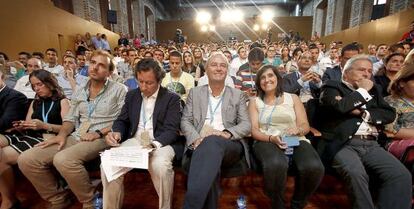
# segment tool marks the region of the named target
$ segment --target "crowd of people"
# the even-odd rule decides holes
[[[91,37],[88,32],[84,37],[77,35],[74,50],[67,50],[60,61],[57,49],[49,48],[44,52],[20,52],[16,61],[11,61],[5,53],[0,53],[0,175],[1,209],[20,208],[20,203],[16,195],[14,168],[15,163],[33,185],[42,198],[50,203],[51,209],[62,209],[72,205],[71,191],[86,209],[95,208],[96,187],[91,183],[85,164],[96,159],[103,150],[125,144],[151,147],[148,170],[159,198],[159,209],[172,209],[174,178],[173,162],[179,162],[188,176],[183,209],[218,208],[221,177],[242,175],[255,166],[264,178],[264,192],[271,201],[271,208],[277,209],[286,208],[285,192],[288,170],[295,175],[295,189],[290,205],[292,209],[304,208],[319,185],[326,170],[333,169],[348,187],[352,209],[394,208],[405,209],[411,208],[412,188],[412,172],[399,161],[407,147],[414,145],[414,42],[407,38],[395,44],[368,45],[366,54],[363,45],[357,42],[347,44],[337,41],[326,45],[314,37],[309,43],[298,38],[273,42],[264,40],[251,43],[240,42],[224,43],[154,43],[142,41],[143,35],[130,40],[122,33],[117,46],[111,50],[105,36],[101,34]],[[122,208],[124,191],[123,176],[109,182],[102,169],[103,209]],[[314,137],[310,130],[316,128],[321,134],[320,139]],[[372,194],[371,182],[375,183],[375,199]],[[312,108],[316,114],[309,114]]]

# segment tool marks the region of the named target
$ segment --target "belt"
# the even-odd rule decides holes
[[[353,139],[368,140],[377,140],[377,137],[370,135],[355,135],[351,138]]]

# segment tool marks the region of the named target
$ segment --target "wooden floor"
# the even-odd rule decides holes
[[[270,208],[270,203],[268,199],[264,194],[262,188],[262,178],[252,173],[247,176],[227,179],[222,180],[223,195],[220,198],[219,209],[232,209],[236,208],[236,198],[243,193],[247,198],[248,209],[265,209]],[[158,209],[158,197],[153,187],[148,173],[144,172],[135,172],[127,174],[125,181],[125,196],[123,209]],[[320,187],[311,198],[309,203],[305,209],[341,209],[350,208],[344,187],[338,180],[331,176],[325,176]],[[39,196],[28,180],[23,177],[19,177],[18,188],[18,197],[21,201],[24,209],[44,209],[48,206],[47,202],[43,201]],[[178,209],[182,208],[185,190],[185,175],[178,171],[175,177],[174,199],[173,201],[174,209]],[[288,182],[288,186],[286,194],[288,201],[293,193],[294,183],[293,178],[289,177]],[[69,209],[81,209],[81,204],[77,202]]]

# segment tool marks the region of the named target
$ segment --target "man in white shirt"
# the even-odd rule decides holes
[[[242,46],[243,47],[239,47],[237,51],[238,55],[238,57],[234,58],[231,63],[229,69],[229,76],[236,76],[237,73],[241,65],[242,65],[248,62],[248,58],[247,60],[248,54],[246,48]]]
[[[64,68],[64,72],[56,77],[59,85],[63,90],[65,94],[68,99],[71,99],[73,92],[80,86],[87,82],[87,77],[81,75],[77,72],[78,68],[77,61],[75,57],[71,55],[65,55],[63,60]]]
[[[50,72],[56,76],[64,72],[62,71],[64,70],[62,65],[59,65],[58,60],[58,55],[57,50],[53,48],[50,48],[46,50],[46,57],[47,65],[44,69]]]
[[[27,61],[27,65],[26,69],[27,71],[27,75],[24,76],[19,79],[16,84],[14,88],[16,90],[22,93],[29,99],[34,99],[36,94],[33,90],[31,86],[31,84],[29,78],[30,73],[34,71],[34,70],[38,70],[41,69],[42,65],[41,60],[37,59],[39,58],[32,57]]]
[[[411,209],[412,187],[412,181],[410,173],[401,162],[379,145],[378,140],[385,124],[393,122],[395,118],[395,111],[382,97],[380,87],[375,85],[371,80],[372,74],[372,64],[368,56],[355,56],[347,61],[344,67],[341,81],[328,80],[322,88],[320,113],[318,110],[320,129],[325,135],[318,145],[321,158],[327,165],[331,165],[343,179],[348,188],[352,209],[373,209],[377,208],[392,209],[396,208],[403,209]],[[373,180],[375,182],[376,198],[372,198],[370,184]]]
[[[106,138],[106,143],[111,146],[119,146],[119,143],[125,142],[129,144],[141,145],[145,147],[152,147],[154,150],[150,153],[148,170],[159,198],[159,209],[172,209],[174,178],[174,174],[172,162],[176,155],[180,156],[181,152],[174,150],[177,147],[172,145],[177,142],[181,116],[181,104],[180,97],[174,93],[161,86],[161,81],[165,74],[156,61],[152,59],[143,59],[136,65],[136,75],[139,82],[139,88],[128,92],[125,100],[125,104],[122,108],[120,116],[116,119],[112,127],[113,132],[110,132]],[[101,171],[103,183],[103,209],[117,209],[122,208],[122,203],[124,191],[123,183],[124,175],[110,182],[109,183],[103,171]]]

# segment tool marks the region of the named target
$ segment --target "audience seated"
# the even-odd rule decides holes
[[[70,110],[63,120],[63,124],[57,136],[48,139],[38,144],[37,146],[22,153],[18,159],[18,164],[20,169],[33,185],[39,193],[42,198],[51,204],[50,208],[63,208],[68,207],[71,203],[69,196],[69,192],[59,183],[58,176],[55,175],[53,167],[57,170],[60,175],[64,178],[70,188],[77,198],[83,205],[83,209],[90,209],[95,208],[94,204],[95,188],[90,181],[88,173],[83,164],[98,157],[100,152],[108,147],[103,138],[106,134],[110,132],[113,122],[119,114],[125,98],[126,88],[121,84],[108,80],[114,69],[111,55],[105,51],[98,50],[93,53],[89,67],[89,74],[90,80],[84,85],[77,89],[72,98]],[[75,124],[79,124],[78,128]]]
[[[385,147],[398,158],[412,145],[411,94],[410,84],[414,50],[409,42],[392,43],[369,46],[368,51],[374,66],[365,58],[353,58],[364,51],[361,43],[354,42],[342,47],[342,41],[330,42],[328,48],[319,40],[308,41],[292,38],[275,42],[264,40],[249,42],[217,43],[157,43],[150,39],[137,45],[122,34],[121,45],[113,46],[116,63],[110,62],[110,56],[105,52],[92,50],[102,48],[108,50],[112,48],[101,33],[91,39],[89,32],[83,37],[77,34],[74,48],[64,50],[63,66],[59,65],[57,49],[46,49],[46,65],[42,53],[33,52],[32,56],[24,49],[18,49],[17,60],[9,60],[6,54],[0,52],[0,152],[0,190],[3,208],[8,209],[10,205],[18,206],[10,166],[17,163],[44,199],[51,203],[51,208],[62,208],[71,204],[67,189],[71,189],[84,208],[92,208],[95,193],[84,164],[99,156],[99,152],[121,142],[125,145],[136,139],[148,138],[154,150],[150,156],[149,172],[159,199],[159,208],[171,208],[174,174],[172,160],[176,164],[183,152],[179,145],[179,134],[185,135],[187,141],[183,167],[188,174],[188,190],[184,199],[184,208],[217,208],[220,177],[238,176],[247,172],[249,164],[245,138],[252,131],[252,154],[263,170],[264,192],[271,200],[272,208],[285,208],[285,192],[287,173],[295,175],[295,189],[289,208],[304,208],[321,181],[324,169],[315,151],[304,136],[310,130],[308,120],[320,130],[323,139],[313,143],[328,171],[334,168],[350,188],[350,198],[354,208],[406,208],[409,197],[409,175],[399,162],[378,147],[384,125],[386,134],[394,139]],[[102,172],[105,208],[122,208],[124,175],[109,183]],[[41,95],[43,89],[59,91],[61,86],[71,107],[52,105],[53,99],[44,99]],[[60,87],[30,85],[30,74],[36,75],[43,67]],[[47,112],[51,106],[49,117],[65,121],[59,130],[60,121],[47,120],[57,125],[46,125],[38,113],[43,103]],[[181,99],[174,92],[187,102],[181,124],[182,132],[177,132],[181,109],[174,106]],[[288,154],[292,148],[285,149],[285,141],[293,138],[299,140],[299,145],[293,148],[293,155]],[[312,104],[318,105],[318,110],[307,118],[303,106],[312,109]],[[367,188],[368,181],[380,189],[372,197]],[[20,91],[33,103],[27,113],[26,97],[10,88]],[[31,142],[23,148],[15,145],[17,140]],[[377,85],[368,81],[374,73]],[[388,94],[387,86],[392,94],[385,98],[389,105],[382,100]],[[144,114],[140,114],[141,103],[146,110]],[[248,115],[246,103],[251,96]],[[12,121],[23,121],[26,114],[28,120],[17,124]],[[64,118],[64,107],[70,110]],[[135,67],[140,60],[145,66]],[[62,185],[62,176],[69,186]],[[54,131],[58,136],[45,135]],[[151,112],[164,114],[154,114],[154,124]],[[365,94],[373,98],[364,99]],[[103,139],[107,133],[106,144]],[[400,51],[404,54],[393,54]],[[322,102],[319,109],[319,98]]]
[[[253,152],[260,163],[264,178],[264,191],[271,200],[272,209],[285,208],[285,192],[288,169],[295,170],[296,176],[296,182],[294,195],[291,202],[291,208],[304,208],[309,198],[316,189],[321,181],[324,173],[324,168],[317,153],[308,140],[304,137],[309,131],[309,126],[304,107],[298,96],[294,94],[284,93],[282,89],[282,85],[283,79],[274,66],[269,65],[265,65],[258,71],[256,79],[256,86],[258,93],[258,97],[251,99],[249,103],[249,113],[252,125],[252,136],[255,141],[253,145]],[[287,143],[283,140],[285,136],[295,136],[298,140],[298,146],[294,147],[292,158],[286,158],[285,151],[288,147]]]
[[[15,185],[14,174],[11,166],[17,163],[17,159],[20,154],[26,150],[47,139],[59,132],[62,123],[62,119],[69,110],[69,103],[62,90],[58,85],[57,81],[50,72],[43,70],[35,70],[30,75],[30,83],[36,94],[36,98],[31,104],[25,120],[19,120],[13,121],[13,127],[12,132],[6,135],[0,134],[0,191],[2,199],[2,203],[1,208],[19,208],[20,204],[15,195]]]
[[[412,186],[411,176],[407,169],[395,158],[378,145],[377,137],[385,124],[390,123],[395,119],[395,110],[385,102],[381,94],[381,89],[370,80],[372,76],[372,64],[368,56],[357,56],[348,60],[344,67],[342,81],[327,81],[323,87],[320,100],[324,115],[322,128],[324,132],[323,139],[319,144],[318,149],[327,166],[332,166],[345,182],[353,209],[374,209],[376,204],[380,208],[396,208],[407,209],[411,208]],[[375,182],[377,194],[375,204],[369,188],[369,182]]]

